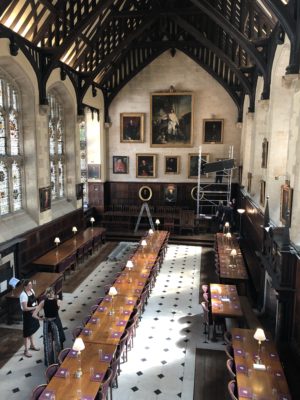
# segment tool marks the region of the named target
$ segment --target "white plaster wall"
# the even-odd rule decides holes
[[[151,181],[174,182],[194,181],[188,178],[188,153],[198,153],[199,145],[202,145],[202,153],[210,153],[210,161],[215,161],[218,157],[228,157],[229,145],[234,145],[234,154],[237,166],[239,163],[241,130],[237,126],[237,108],[228,93],[205,71],[201,68],[195,62],[179,51],[177,51],[173,59],[168,50],[144,69],[123,88],[113,101],[109,110],[111,122],[107,138],[108,142],[108,179],[112,181],[128,181],[141,180],[136,178],[136,153],[152,153],[158,155],[157,178],[147,180]],[[168,92],[171,85],[175,87],[176,92],[192,92],[194,96],[194,109],[193,128],[194,134],[193,147],[168,148],[150,147],[150,94],[156,92]],[[145,113],[145,143],[120,143],[120,113],[129,112]],[[202,134],[203,120],[211,118],[224,119],[224,139],[223,144],[202,144]],[[181,159],[181,169],[179,175],[164,175],[164,155],[179,155]],[[129,174],[112,174],[112,155],[129,156]],[[211,176],[207,180],[212,181],[215,176]]]

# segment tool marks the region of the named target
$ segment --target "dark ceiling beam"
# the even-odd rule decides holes
[[[290,40],[291,46],[289,64],[286,69],[286,74],[298,74],[300,70],[300,5],[298,0],[290,0],[288,4],[284,5],[280,0],[264,0],[264,3],[273,11],[282,27],[287,34]]]
[[[13,1],[14,0],[2,0],[0,4],[0,17],[3,14],[6,9]]]
[[[186,49],[179,47],[178,48],[178,49],[185,53],[188,57],[192,59],[205,70],[208,74],[212,76],[213,79],[217,80],[220,84],[227,92],[230,96],[236,105],[237,106],[238,114],[237,122],[241,122],[242,121],[243,109],[244,93],[243,93],[240,98],[229,85],[210,68],[207,65],[203,63]],[[252,97],[252,94],[249,94],[250,97]]]
[[[125,49],[138,37],[147,29],[151,26],[151,24],[158,18],[151,16],[148,20],[144,21],[136,30],[128,35],[126,39],[121,42],[111,53],[106,56],[90,74],[88,79],[86,79],[82,88],[82,95],[84,95],[88,88],[99,73],[108,65],[115,59],[113,58],[120,56]]]
[[[200,9],[212,20],[218,25],[229,35],[240,44],[249,55],[256,64],[263,76],[266,74],[267,66],[260,52],[256,48],[253,43],[249,40],[219,12],[210,4],[205,0],[189,0]]]
[[[192,25],[182,18],[178,16],[174,17],[173,16],[173,20],[195,38],[201,44],[210,50],[217,55],[220,59],[224,61],[228,66],[236,75],[241,82],[244,88],[246,93],[250,94],[252,92],[252,88],[249,81],[243,74],[233,61],[219,48],[215,44],[209,40]]]

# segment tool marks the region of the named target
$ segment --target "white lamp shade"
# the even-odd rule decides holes
[[[263,329],[261,328],[257,328],[253,337],[258,341],[261,342],[266,340],[266,337]]]
[[[90,220],[91,223],[95,222],[95,221],[94,217],[91,217]]]
[[[56,244],[59,244],[60,242],[60,238],[58,237],[57,236],[54,240],[55,245]]]
[[[147,246],[147,243],[145,239],[143,241],[142,239],[141,245],[143,246]]]
[[[226,222],[224,226],[227,227],[229,227],[230,226],[229,222]]]
[[[73,350],[74,350],[79,352],[85,349],[85,346],[83,341],[82,338],[76,338],[74,342],[73,347],[72,346]]]
[[[231,256],[236,256],[237,254],[237,253],[236,249],[232,249],[230,253]]]
[[[110,287],[108,295],[113,296],[117,295],[118,292],[117,292],[116,288],[112,286],[113,287]]]
[[[149,235],[152,235],[154,233],[152,229],[149,229]]]
[[[72,227],[72,232],[75,233],[77,232],[77,227],[75,226]]]
[[[243,214],[245,211],[245,209],[239,209],[237,211],[239,214]]]
[[[156,219],[155,222],[156,225],[159,225],[160,224],[160,220],[158,219]]]
[[[226,236],[229,240],[231,237],[231,233],[229,231],[227,234],[226,232]]]
[[[134,265],[132,261],[130,260],[128,260],[126,264],[126,268],[129,268],[130,269],[134,267]]]

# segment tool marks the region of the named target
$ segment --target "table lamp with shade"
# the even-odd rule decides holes
[[[111,296],[112,300],[112,305],[111,309],[109,313],[109,315],[113,315],[114,313],[114,295],[115,297],[118,293],[115,287],[113,285],[109,290],[108,295]]]
[[[154,232],[153,229],[150,228],[148,232],[150,236],[153,235]]]
[[[145,249],[147,245],[147,242],[144,238],[141,242],[142,250],[143,255],[145,255]]]
[[[232,233],[228,232],[225,234],[226,242],[226,246],[229,251],[231,247],[231,234]]]
[[[230,226],[229,222],[225,222],[223,229],[223,234],[227,235],[226,234],[230,231]]]
[[[76,378],[80,378],[82,376],[81,361],[81,350],[82,352],[85,348],[85,345],[82,339],[83,338],[77,337],[74,342],[72,349],[76,351],[77,351],[78,364],[78,368],[75,372],[75,376]]]
[[[245,209],[240,208],[236,210],[238,211],[236,212],[238,212],[240,217],[239,218],[239,235],[241,238],[242,234],[242,216],[245,212]]]
[[[236,249],[232,249],[230,253],[230,266],[232,267],[236,266],[236,261],[237,251]]]
[[[78,227],[74,226],[72,228],[73,235],[74,233],[74,239],[76,243],[76,238],[77,228]]]
[[[130,273],[131,269],[135,266],[134,265],[132,261],[133,260],[128,260],[126,264],[126,268],[128,269],[130,275]],[[128,277],[128,282],[131,282],[131,279],[129,275]]]
[[[161,220],[157,219],[156,218],[155,223],[157,230],[159,230],[160,221]]]
[[[266,340],[266,338],[264,330],[261,328],[257,328],[254,334],[254,339],[258,341],[258,351],[257,360],[257,364],[261,364],[260,351],[261,353],[261,342]]]
[[[93,230],[93,225],[95,221],[95,218],[93,217],[91,217],[90,220],[92,227]]]
[[[59,237],[55,237],[54,242],[56,246],[56,255],[58,252],[58,247],[60,243],[60,238]]]

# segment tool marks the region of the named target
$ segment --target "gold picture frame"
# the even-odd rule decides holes
[[[283,224],[287,224],[286,215],[287,211],[289,211],[289,219],[291,222],[292,206],[293,194],[293,190],[289,185],[289,183],[285,183],[285,184],[281,186],[280,207],[280,219]]]
[[[144,153],[146,154],[136,154],[136,177],[139,178],[155,178],[156,176],[157,171],[156,167],[157,161],[157,155],[155,154],[150,154]]]
[[[195,153],[189,153],[188,156],[188,178],[198,178],[198,168],[199,154]],[[201,165],[202,165],[209,162],[210,154],[208,153],[202,153],[201,156]],[[208,176],[208,174],[202,173],[201,172],[201,176]]]
[[[260,205],[265,206],[265,196],[266,182],[263,180],[261,180],[260,183]]]
[[[165,93],[155,93],[151,94],[150,141],[150,147],[192,147],[193,143],[193,94],[190,92],[171,93],[169,92]]]
[[[152,197],[153,193],[151,188],[148,186],[142,186],[139,190],[139,199],[143,201],[149,201]]]
[[[120,143],[140,143],[144,142],[144,120],[145,118],[144,113],[120,113]]]
[[[225,119],[204,119],[203,122],[203,143],[212,144],[219,144],[223,143],[224,120]]]
[[[180,172],[180,156],[165,156],[165,174],[179,174]]]

